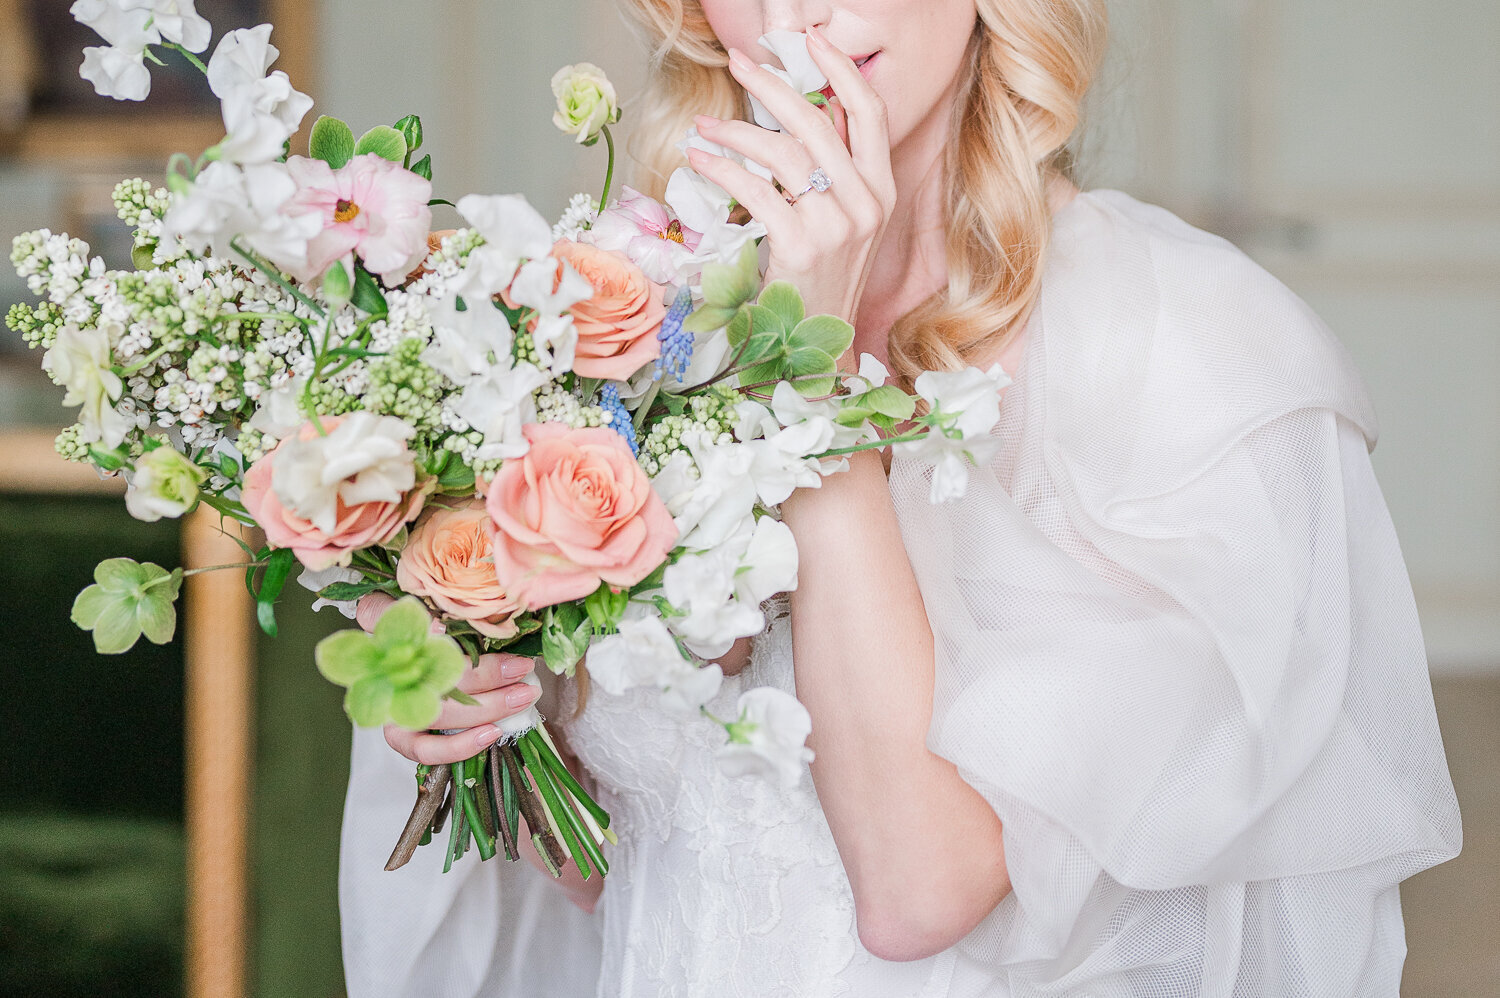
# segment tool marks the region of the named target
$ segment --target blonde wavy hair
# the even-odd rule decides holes
[[[1056,174],[1072,179],[1074,165],[1068,146],[1079,126],[1082,104],[1103,55],[1107,30],[1105,0],[977,0],[978,14],[954,111],[954,141],[945,163],[947,286],[897,321],[889,333],[890,368],[907,380],[924,370],[951,369],[993,357],[1024,324],[1038,296],[1051,226],[1046,188]],[[727,71],[727,57],[696,0],[620,0],[652,46],[649,83],[637,112],[631,152],[642,170],[637,186],[660,199],[671,172],[686,162],[675,146],[698,113],[734,118],[747,116],[743,93]]]

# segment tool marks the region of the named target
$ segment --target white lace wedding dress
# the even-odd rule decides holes
[[[958,503],[930,506],[923,469],[898,459],[890,488],[936,640],[937,688],[929,744],[988,799],[1002,819],[1013,893],[962,943],[923,962],[885,964],[859,946],[848,883],[809,778],[796,791],[717,773],[711,753],[724,736],[709,722],[683,725],[641,691],[616,699],[595,688],[582,715],[562,724],[622,835],[596,916],[568,911],[529,870],[467,861],[445,878],[430,855],[396,876],[379,869],[411,795],[411,772],[373,733],[356,736],[341,886],[350,995],[857,996],[861,998],[1075,996],[1396,996],[1405,951],[1398,882],[1457,853],[1460,826],[1431,702],[1420,631],[1398,546],[1367,458],[1375,421],[1348,358],[1302,303],[1226,243],[1115,192],[1081,194],[1058,214],[1044,289],[997,431],[1004,447]],[[725,717],[746,685],[794,686],[789,621],[782,612],[710,709]],[[893,788],[888,820],[902,822],[900,793]]]

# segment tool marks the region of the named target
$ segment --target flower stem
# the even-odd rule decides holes
[[[927,435],[926,431],[909,433],[899,436],[882,439],[864,444],[841,448],[832,449],[814,456],[818,460],[832,457],[843,456],[871,450],[878,450],[896,444],[916,441]]]
[[[206,75],[208,71],[206,66],[196,55],[177,43],[171,42],[165,42],[165,47],[172,49],[180,53],[187,61]]]
[[[235,239],[229,244],[235,252],[255,269],[263,273],[279,287],[295,299],[308,307],[320,318],[326,318],[326,314],[322,307],[292,285],[273,267],[258,258],[243,247]]]
[[[600,130],[606,141],[608,153],[608,162],[605,180],[600,200],[599,209],[601,213],[607,209],[609,196],[611,189],[615,165],[616,153],[614,141],[608,125],[603,125]]]
[[[226,564],[188,569],[183,572],[184,577],[212,571],[263,567],[269,564],[269,560],[261,560],[244,563]]]

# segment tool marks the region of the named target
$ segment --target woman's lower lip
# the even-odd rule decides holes
[[[870,80],[872,69],[880,54],[877,52],[869,57],[863,64],[857,67],[866,80]]]

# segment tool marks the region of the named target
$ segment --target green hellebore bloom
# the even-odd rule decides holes
[[[119,654],[129,650],[144,633],[148,640],[159,645],[169,643],[175,634],[176,616],[173,604],[180,591],[182,576],[181,568],[168,572],[156,564],[136,562],[127,558],[115,558],[98,563],[94,573],[96,583],[83,590],[75,600],[71,614],[72,621],[82,629],[92,632],[96,650],[99,654]]]
[[[351,719],[360,727],[376,727],[391,721],[410,730],[428,729],[440,713],[442,697],[453,689],[468,662],[458,643],[448,636],[430,633],[431,616],[417,597],[405,597],[387,610],[377,623],[373,634],[348,629],[321,640],[315,649],[315,661],[320,672],[330,681],[347,688],[344,708]]]

